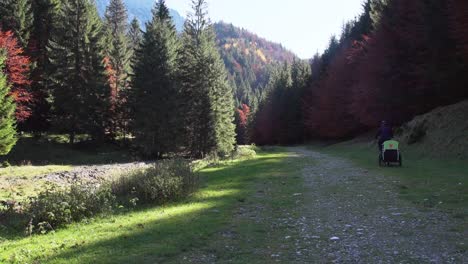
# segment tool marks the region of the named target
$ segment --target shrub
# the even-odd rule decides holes
[[[1,162],[0,168],[7,168],[11,166],[11,165],[8,161],[4,160],[6,161]]]
[[[111,183],[112,193],[120,198],[126,198],[132,204],[140,203],[145,204],[161,204],[181,198],[193,191],[197,184],[197,177],[190,166],[189,162],[180,160],[169,160],[159,162],[152,168],[137,171],[127,176],[123,176]]]
[[[0,226],[5,225],[11,227],[26,226],[27,234],[38,233],[45,233],[67,224],[80,221],[111,212],[117,207],[119,201],[123,201],[133,206],[140,204],[161,204],[181,198],[192,192],[197,185],[198,179],[191,167],[189,162],[181,160],[168,160],[159,162],[153,167],[149,169],[137,171],[129,175],[124,175],[111,182],[100,185],[96,185],[89,183],[75,183],[68,187],[52,185],[35,197],[30,198],[26,205],[18,207],[16,201],[12,206],[7,202],[0,203],[0,220],[7,219],[0,222]]]
[[[48,225],[51,229],[67,224],[96,216],[98,214],[111,211],[115,203],[115,198],[111,192],[110,188],[93,186],[89,184],[76,183],[65,189],[53,186],[41,193],[36,197],[32,198],[26,209],[32,220],[31,224],[37,228],[43,228]]]
[[[0,228],[11,228],[16,230],[24,228],[28,220],[27,216],[22,213],[22,204],[18,202],[13,200],[7,201],[0,201]]]
[[[254,150],[254,146],[238,146],[234,154],[234,158],[237,159],[252,159],[256,157],[256,151]]]

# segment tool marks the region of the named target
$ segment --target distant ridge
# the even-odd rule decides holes
[[[146,21],[150,20],[152,15],[151,13],[155,0],[124,0],[128,10],[129,16],[129,21],[136,17],[140,22],[143,28]],[[170,14],[174,21],[177,31],[182,32],[185,18],[181,16],[179,12],[173,9],[170,9]],[[111,0],[96,0],[96,4],[100,15],[103,16],[108,5]]]

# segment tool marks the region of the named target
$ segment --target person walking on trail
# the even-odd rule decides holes
[[[386,121],[382,121],[381,124],[381,125],[376,136],[376,139],[378,139],[378,142],[379,150],[382,151],[383,145],[384,142],[392,139],[393,137],[393,133],[392,129],[388,124]]]

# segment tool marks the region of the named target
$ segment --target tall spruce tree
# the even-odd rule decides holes
[[[13,31],[23,47],[26,48],[28,44],[32,27],[33,17],[31,4],[31,0],[2,0],[0,3],[0,22],[1,27],[4,31],[9,30]]]
[[[177,107],[176,109],[177,93],[175,80],[177,57],[177,52],[180,45],[175,28],[164,0],[159,0],[154,7],[152,20],[146,24],[146,31],[143,35],[143,39],[140,46],[137,50],[135,55],[134,76],[132,83],[131,100],[134,112],[133,115],[132,133],[135,137],[136,144],[144,155],[160,158],[162,155],[175,150],[177,130],[176,121]]]
[[[132,53],[130,46],[129,39],[127,38],[128,26],[127,21],[128,17],[126,8],[122,0],[112,0],[106,10],[106,27],[109,32],[109,39],[110,37],[108,55],[111,61],[112,67],[115,72],[118,89],[123,90],[127,85],[130,68],[130,61]]]
[[[16,135],[15,124],[15,104],[12,97],[9,95],[10,91],[9,86],[7,82],[7,78],[3,71],[4,71],[6,57],[3,51],[0,49],[0,155],[4,155],[8,154],[17,141]]]
[[[215,36],[212,25],[207,17],[207,5],[205,0],[192,0],[193,12],[186,21],[183,36],[183,46],[181,50],[179,63],[182,94],[184,98],[184,127],[186,131],[186,142],[188,149],[193,156],[200,157],[209,154],[228,154],[234,149],[235,139],[234,110],[234,101],[232,89],[228,84],[226,70],[216,45]]]
[[[73,143],[76,133],[86,133],[98,140],[102,140],[104,136],[105,112],[108,106],[108,89],[106,89],[106,80],[104,64],[104,43],[102,33],[102,24],[93,1],[89,0],[68,0],[62,2],[59,19],[61,23],[57,25],[49,44],[50,63],[51,69],[50,79],[53,91],[55,115],[54,119],[58,129],[70,135],[70,143]]]
[[[51,106],[50,103],[51,93],[47,77],[49,65],[47,45],[51,36],[52,30],[57,22],[57,17],[59,10],[60,0],[33,0],[32,3],[33,14],[34,18],[28,52],[31,57],[32,64],[31,67],[31,90],[34,95],[34,103],[32,107],[32,115],[21,128],[37,133],[47,131],[49,127],[50,111]]]
[[[105,19],[105,28],[107,32],[107,57],[109,58],[110,66],[112,70],[109,77],[112,82],[110,86],[111,92],[111,104],[108,115],[109,119],[108,128],[113,138],[120,131],[125,133],[124,128],[126,123],[124,116],[126,106],[123,103],[127,101],[126,97],[127,93],[125,90],[129,87],[129,79],[131,71],[131,59],[133,52],[127,35],[128,29],[128,19],[127,10],[122,0],[111,0],[106,10]]]
[[[139,48],[139,46],[142,40],[142,32],[140,26],[140,24],[137,18],[135,18],[131,21],[128,33],[128,38],[130,42],[130,47],[134,55],[134,51]]]

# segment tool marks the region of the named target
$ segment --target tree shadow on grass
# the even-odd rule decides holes
[[[47,139],[38,139],[31,137],[22,137],[8,155],[0,157],[0,162],[6,160],[13,165],[87,165],[117,163],[127,163],[135,161],[128,149],[122,148],[114,144],[102,144],[98,145],[90,141],[78,143],[73,146],[65,142],[60,142]]]
[[[74,240],[72,245],[64,245],[56,250],[56,254],[41,257],[37,259],[42,263],[162,263],[186,251],[205,246],[214,235],[220,232],[223,227],[228,224],[234,212],[243,198],[250,194],[254,182],[264,179],[282,169],[281,156],[273,157],[265,156],[254,160],[238,162],[218,167],[206,169],[200,173],[203,180],[202,188],[190,198],[183,202],[166,207],[147,209],[121,216],[116,216],[116,222],[112,224],[99,226],[100,231],[106,234],[101,240],[89,243],[84,238],[82,241],[69,237],[63,240]],[[95,226],[88,225],[83,227],[86,231],[92,231]],[[132,220],[131,214],[135,216],[131,224],[125,224]]]

